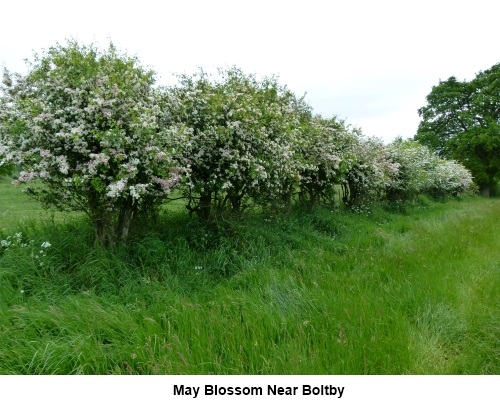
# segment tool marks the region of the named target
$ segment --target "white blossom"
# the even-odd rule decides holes
[[[59,208],[83,210],[93,218],[103,218],[107,221],[117,221],[128,202],[127,196],[131,196],[136,203],[146,198],[158,205],[167,191],[165,187],[153,181],[153,177],[169,180],[171,168],[181,166],[172,152],[182,150],[187,133],[183,124],[158,125],[163,118],[164,92],[154,86],[154,75],[139,65],[137,60],[120,54],[113,46],[104,51],[69,41],[67,45],[57,45],[48,49],[31,64],[27,76],[8,75],[12,79],[9,91],[5,91],[0,99],[0,162],[19,164],[24,169],[17,178],[17,183],[32,183],[30,194]],[[24,129],[22,134],[11,137],[8,125],[19,125]],[[85,208],[81,203],[87,199],[89,205]],[[54,64],[55,58],[66,62]]]

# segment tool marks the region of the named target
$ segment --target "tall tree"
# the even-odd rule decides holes
[[[448,158],[457,160],[471,171],[483,195],[490,195],[490,190],[500,179],[500,62],[489,69],[478,73],[472,81],[460,81],[453,77],[441,82],[432,88],[431,93],[427,97],[427,105],[419,109],[419,114],[422,119],[414,139],[436,150],[439,155]]]

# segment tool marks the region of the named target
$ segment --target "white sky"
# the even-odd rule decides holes
[[[74,38],[86,43],[93,41],[105,47],[110,39],[121,49],[139,57],[142,63],[158,72],[162,83],[172,83],[171,73],[192,73],[200,66],[207,70],[235,65],[247,72],[262,75],[278,74],[281,83],[286,85],[298,95],[306,94],[306,99],[316,112],[326,117],[336,115],[361,128],[365,134],[378,136],[389,141],[400,135],[406,138],[414,135],[419,122],[417,110],[425,104],[425,97],[438,82],[451,76],[469,80],[478,72],[489,68],[500,61],[500,7],[496,0],[453,1],[443,0],[329,0],[277,1],[245,0],[111,1],[1,0],[0,5],[0,64],[12,71],[25,72],[24,59],[67,38]]]

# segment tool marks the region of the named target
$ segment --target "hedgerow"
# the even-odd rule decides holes
[[[398,140],[386,146],[381,140],[364,136],[361,131],[336,118],[327,119],[313,114],[310,106],[274,77],[259,78],[237,68],[221,69],[215,77],[201,70],[193,75],[179,75],[177,84],[167,87],[155,86],[155,72],[141,66],[138,59],[119,52],[112,44],[105,51],[71,41],[64,45],[57,45],[35,56],[26,75],[4,73],[0,106],[0,168],[23,167],[15,182],[28,185],[27,192],[47,205],[62,210],[86,212],[94,227],[97,241],[107,244],[125,243],[134,224],[145,220],[176,191],[186,197],[188,209],[207,222],[226,210],[239,214],[249,207],[272,209],[289,209],[295,200],[312,206],[324,203],[339,203],[339,187],[342,191],[341,201],[351,208],[371,201],[411,199],[424,192],[435,196],[462,194],[472,189],[473,181],[469,171],[460,164],[437,157],[426,147],[415,142]]]

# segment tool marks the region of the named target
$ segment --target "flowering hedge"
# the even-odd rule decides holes
[[[299,137],[302,117],[308,117],[309,108],[289,90],[279,85],[275,78],[266,78],[260,81],[253,75],[246,75],[238,69],[219,70],[219,77],[213,78],[202,71],[191,76],[185,75],[179,77],[179,84],[168,91],[168,116],[172,125],[184,124],[190,129],[190,136],[184,154],[189,170],[187,176],[185,192],[189,199],[189,207],[206,220],[212,215],[213,208],[222,209],[229,207],[238,213],[251,201],[260,203],[281,197],[286,199],[298,178],[298,169],[295,157],[295,141]]]
[[[320,116],[316,116],[311,119],[299,145],[299,153],[302,163],[300,174],[300,196],[302,200],[312,206],[325,202],[329,203],[333,202],[336,196],[335,186],[342,182],[351,164],[353,157],[351,146],[355,136],[345,123],[335,118],[325,119]]]
[[[398,139],[388,146],[389,155],[392,162],[399,165],[399,169],[391,178],[386,187],[386,192],[389,199],[394,200],[402,200],[411,198],[422,193],[427,193],[435,196],[442,195],[456,195],[467,192],[472,188],[473,180],[470,172],[461,164],[438,157],[429,148],[414,141],[405,141]]]
[[[30,185],[27,191],[47,205],[66,210],[80,210],[87,213],[95,227],[97,239],[107,244],[126,240],[133,222],[153,212],[176,186],[182,186],[189,208],[208,221],[217,210],[230,209],[238,213],[250,204],[291,207],[293,195],[298,195],[310,205],[333,201],[340,183],[344,202],[351,207],[375,198],[407,199],[424,192],[434,195],[459,194],[472,188],[472,176],[462,165],[436,157],[425,147],[415,142],[398,140],[387,146],[379,139],[366,137],[359,131],[334,118],[329,120],[313,115],[310,106],[277,81],[275,77],[259,79],[236,68],[221,70],[215,78],[201,71],[193,75],[180,75],[177,85],[167,88],[155,87],[155,73],[143,68],[136,59],[119,53],[112,45],[104,51],[70,41],[64,46],[58,45],[35,57],[26,76],[4,73],[0,109],[0,169],[19,165],[22,169],[16,181]]]
[[[118,240],[126,240],[131,223],[141,213],[151,210],[178,182],[183,168],[176,163],[173,157],[186,135],[186,130],[181,126],[161,126],[163,93],[154,87],[154,74],[140,66],[137,60],[120,54],[112,45],[105,52],[70,41],[66,46],[58,45],[50,48],[42,55],[36,55],[26,76],[5,74],[3,83],[1,140],[3,160],[23,166],[17,182],[33,184],[27,191],[49,206],[70,210],[81,210],[87,213],[95,226],[97,238],[106,243],[114,243]]]
[[[349,162],[348,170],[345,176],[342,180],[343,198],[344,202],[349,206],[353,206],[381,199],[385,196],[385,190],[390,179],[399,172],[400,163],[390,160],[388,150],[384,144],[380,139],[372,137],[364,137],[360,132],[356,136],[351,138],[351,142],[349,148],[352,157]]]

